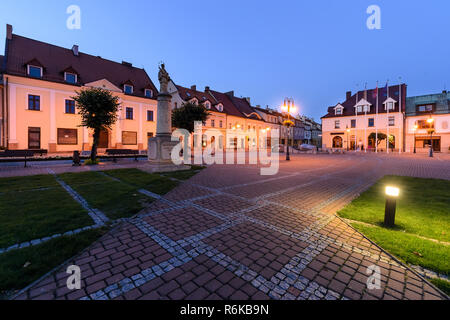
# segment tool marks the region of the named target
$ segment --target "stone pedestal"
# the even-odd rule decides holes
[[[161,164],[168,165],[173,164],[171,157],[172,149],[179,143],[175,141],[173,143],[171,140],[171,136],[157,136],[149,139],[148,144],[148,158],[149,162],[156,164]]]

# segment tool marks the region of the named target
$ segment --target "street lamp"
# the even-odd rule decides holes
[[[287,112],[288,116],[288,120],[284,123],[287,128],[288,128],[288,132],[287,143],[286,142],[287,147],[286,160],[290,161],[289,143],[290,133],[290,128],[292,125],[292,123],[290,119],[290,114],[291,112],[295,112],[296,108],[294,104],[294,100],[291,98],[285,98],[284,103],[281,109],[283,112]]]
[[[414,136],[414,149],[413,153],[416,154],[416,132],[418,128],[418,126],[416,123],[413,128]]]
[[[347,153],[349,150],[349,138],[350,128],[349,130],[348,125],[346,130],[347,134]]]
[[[385,190],[386,195],[385,216],[384,221],[384,225],[388,227],[393,227],[395,224],[396,202],[397,197],[398,197],[400,192],[399,188],[391,186],[387,186]]]
[[[434,130],[432,126],[434,121],[434,120],[430,115],[430,117],[427,121],[429,125],[430,141],[430,146],[429,157],[433,157],[433,142],[432,137]]]

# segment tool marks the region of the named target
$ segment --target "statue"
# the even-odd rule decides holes
[[[168,89],[168,84],[170,80],[171,80],[169,75],[165,68],[165,64],[163,63],[161,63],[159,67],[158,80],[159,78],[160,86],[160,93],[167,93]]]

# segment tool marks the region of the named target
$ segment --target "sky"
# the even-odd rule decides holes
[[[87,1],[83,0],[2,0],[0,15],[0,54],[4,53],[4,42],[7,23],[12,24],[16,34],[68,48],[78,43],[80,51],[120,62],[124,59],[137,67],[144,67],[153,81],[157,83],[158,62],[163,62],[175,83],[188,87],[195,84],[199,89],[208,86],[217,91],[234,91],[237,96],[250,97],[252,105],[279,107],[285,97],[292,97],[300,113],[317,119],[326,114],[327,108],[345,100],[345,92],[375,87],[378,80],[383,87],[388,79],[390,84],[398,84],[400,80],[408,85],[408,96],[437,93],[450,88],[450,43],[448,33],[450,29],[450,0],[340,0],[279,0],[275,1],[257,0],[130,0],[126,1],[110,0]],[[66,12],[69,5],[78,5],[81,11],[81,29],[68,29],[66,22],[70,15]],[[380,9],[381,29],[368,29],[366,22],[371,15],[366,12],[369,5],[377,5]]]

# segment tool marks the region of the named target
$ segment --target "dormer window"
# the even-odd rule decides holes
[[[189,97],[192,95],[188,92],[186,92],[186,95]]]
[[[133,86],[128,84],[125,84],[124,87],[124,93],[127,94],[132,94],[133,92]]]
[[[145,97],[150,98],[154,97],[153,96],[153,91],[150,89],[145,89],[144,93],[145,95]]]
[[[335,114],[338,115],[342,115],[343,113],[343,108],[338,108],[335,110]]]
[[[389,111],[394,110],[396,101],[393,99],[389,97],[383,104],[384,104],[384,106],[385,110]]]
[[[210,102],[206,101],[208,102],[205,102],[205,105],[206,109],[211,109],[211,105]]]
[[[28,65],[28,75],[35,78],[42,78],[43,68],[38,66]]]
[[[394,105],[393,102],[388,102],[386,105],[388,110],[393,110],[394,109]]]
[[[217,109],[221,112],[223,112],[223,105],[221,104],[220,103],[217,107]]]
[[[65,72],[65,80],[67,83],[76,84],[77,82],[77,75],[73,73]]]

